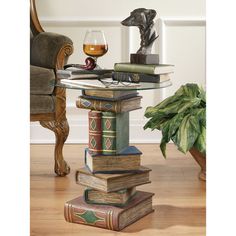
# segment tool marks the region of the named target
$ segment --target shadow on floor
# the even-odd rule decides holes
[[[165,229],[174,226],[180,225],[184,226],[199,227],[204,227],[206,223],[205,214],[206,216],[206,211],[205,207],[177,207],[169,205],[155,205],[153,208],[155,211],[142,219],[131,225],[122,231],[123,232],[128,232],[133,233],[141,231],[147,229],[155,228],[156,229]]]

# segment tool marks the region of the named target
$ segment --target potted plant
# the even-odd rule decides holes
[[[164,157],[166,157],[166,145],[171,139],[176,146],[177,146],[179,151],[186,153],[189,151],[201,167],[201,171],[198,177],[202,180],[206,180],[206,95],[205,91],[196,84],[187,84],[182,86],[176,91],[174,95],[167,98],[157,105],[153,107],[147,107],[145,113],[145,117],[150,118],[148,122],[145,124],[144,129],[150,128],[152,130],[156,129],[162,131],[162,137],[160,145],[160,148]]]

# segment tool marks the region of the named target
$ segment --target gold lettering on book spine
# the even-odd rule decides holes
[[[70,209],[71,204],[68,204],[68,210],[67,208],[68,217],[68,221],[71,222],[72,222],[71,216]]]
[[[67,204],[67,208],[66,206],[67,212],[66,211],[67,215],[67,219],[70,223],[72,221],[70,221],[69,208],[70,204],[68,202]]]
[[[115,102],[114,105],[114,112],[118,112],[118,102]]]
[[[106,217],[106,225],[107,229],[110,229],[110,221],[109,216],[110,218],[109,213],[111,211],[108,211]]]
[[[64,214],[64,216],[67,222],[69,220],[68,217],[68,203],[65,203]]]
[[[111,210],[107,212],[107,219],[106,217],[107,224],[107,228],[111,230],[113,230],[114,226],[113,228],[113,218],[112,220],[113,215],[113,211]]]
[[[113,211],[110,211],[110,212],[109,216],[110,214],[109,220],[110,218],[110,222],[111,230],[113,230]]]

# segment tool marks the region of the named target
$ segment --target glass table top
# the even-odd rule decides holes
[[[130,84],[129,83],[125,84],[111,85],[107,87],[104,86],[101,82],[96,79],[89,79],[84,80],[77,80],[79,83],[76,84],[66,83],[59,80],[56,84],[57,87],[60,87],[68,89],[83,90],[96,90],[109,91],[114,90],[118,91],[131,90],[144,90],[159,89],[168,87],[172,85],[171,81],[170,80],[159,83],[142,82],[135,84],[134,83]]]

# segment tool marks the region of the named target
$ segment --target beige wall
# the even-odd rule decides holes
[[[128,61],[129,53],[134,52],[139,48],[139,34],[137,28],[130,28],[121,26],[120,21],[124,19],[134,9],[139,7],[152,8],[156,10],[159,18],[156,22],[156,26],[160,36],[153,49],[153,53],[159,53],[163,63],[175,64],[175,72],[171,77],[173,84],[171,87],[162,90],[144,91],[140,93],[143,95],[142,110],[131,112],[130,125],[131,123],[131,142],[157,142],[161,139],[159,132],[143,131],[142,128],[146,121],[143,115],[146,106],[155,104],[164,98],[174,93],[180,85],[189,82],[199,83],[205,86],[205,1],[201,0],[120,0],[79,1],[77,0],[37,0],[38,15],[45,30],[64,34],[70,37],[74,43],[75,52],[70,58],[69,63],[84,63],[85,56],[82,50],[82,44],[85,31],[89,28],[98,28],[104,30],[109,46],[109,50],[107,54],[99,59],[99,64],[104,68],[112,68],[115,62]],[[67,94],[67,116],[71,127],[68,142],[87,142],[87,111],[75,109],[75,99],[80,95],[80,91],[68,91]],[[42,142],[53,142],[54,138],[53,134],[45,129],[41,128],[37,123],[32,123],[31,128],[31,141],[35,143]]]
[[[127,16],[127,12],[139,7],[151,8],[156,9],[161,17],[205,17],[205,0],[92,0],[88,1],[74,0],[36,0],[38,8],[39,15],[43,17],[54,17],[58,18],[62,17],[66,18],[70,17],[95,18],[99,17],[104,18],[122,18]]]

